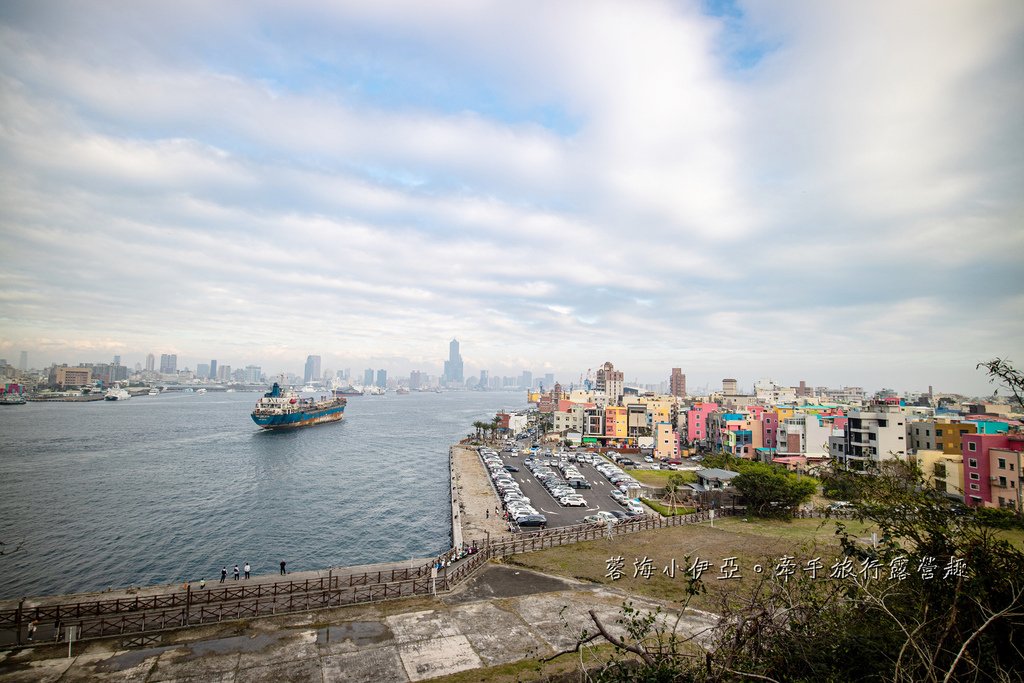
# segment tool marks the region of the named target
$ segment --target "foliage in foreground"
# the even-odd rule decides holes
[[[792,681],[1009,681],[1022,680],[1020,662],[1024,660],[1024,554],[1003,540],[974,512],[926,487],[917,469],[903,463],[893,463],[874,475],[845,475],[862,521],[872,522],[882,535],[874,546],[849,535],[841,522],[836,525],[845,556],[838,563],[810,569],[804,564],[771,566],[749,592],[723,600],[718,625],[698,637],[703,649],[664,625],[666,620],[625,609],[621,621],[626,636],[618,638],[592,613],[598,634],[584,634],[580,641],[603,635],[618,648],[619,657],[589,676],[598,681],[678,681],[707,682],[745,680]],[[688,596],[704,590],[697,579],[689,583]]]

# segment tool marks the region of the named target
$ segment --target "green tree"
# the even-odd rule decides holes
[[[746,502],[748,508],[755,516],[786,518],[791,517],[800,504],[810,499],[816,490],[815,480],[808,478],[800,478],[772,465],[752,462],[748,464],[740,474],[732,480],[732,484],[742,495]]]

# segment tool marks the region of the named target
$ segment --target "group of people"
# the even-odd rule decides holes
[[[239,565],[235,564],[231,573],[232,579],[237,581],[242,577],[249,580],[251,577],[251,565],[247,560],[240,569]],[[222,567],[219,583],[226,583],[229,573],[226,565]],[[286,560],[281,560],[279,564],[280,568],[280,575],[286,575]],[[199,589],[205,588],[206,584],[205,577],[199,583]],[[185,587],[189,585],[186,582]]]
[[[246,561],[243,566],[244,576],[245,579],[250,579],[251,565]],[[226,581],[228,574],[227,566],[223,566],[221,572],[220,583],[224,583]],[[235,564],[233,568],[233,580],[239,580],[240,576],[239,564]]]
[[[453,563],[477,552],[479,552],[475,542],[471,545],[465,543],[458,549],[454,549],[438,557],[434,564],[435,568],[439,570],[449,566]]]

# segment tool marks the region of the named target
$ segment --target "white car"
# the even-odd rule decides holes
[[[634,500],[630,500],[625,503],[625,506],[627,510],[633,513],[640,514],[646,514],[646,509],[638,502]]]
[[[586,507],[586,502],[584,498],[580,496],[576,495],[570,495],[562,498],[560,500],[561,505],[566,506],[579,506]]]

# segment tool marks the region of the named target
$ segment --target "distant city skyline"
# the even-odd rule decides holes
[[[1024,3],[986,0],[759,4],[740,0],[588,0],[456,3],[238,3],[210,0],[199,5],[42,2],[0,4],[0,90],[4,179],[0,186],[0,356],[15,364],[26,349],[30,366],[123,358],[127,366],[173,355],[175,367],[252,365],[302,375],[304,357],[319,353],[324,367],[385,368],[392,378],[415,370],[442,375],[445,342],[459,340],[462,378],[553,374],[569,381],[609,360],[632,382],[659,383],[680,367],[690,392],[733,376],[745,387],[765,376],[784,383],[983,393],[991,388],[975,364],[999,356],[1024,365],[1024,192],[1024,151],[1019,113],[1024,107]]]

